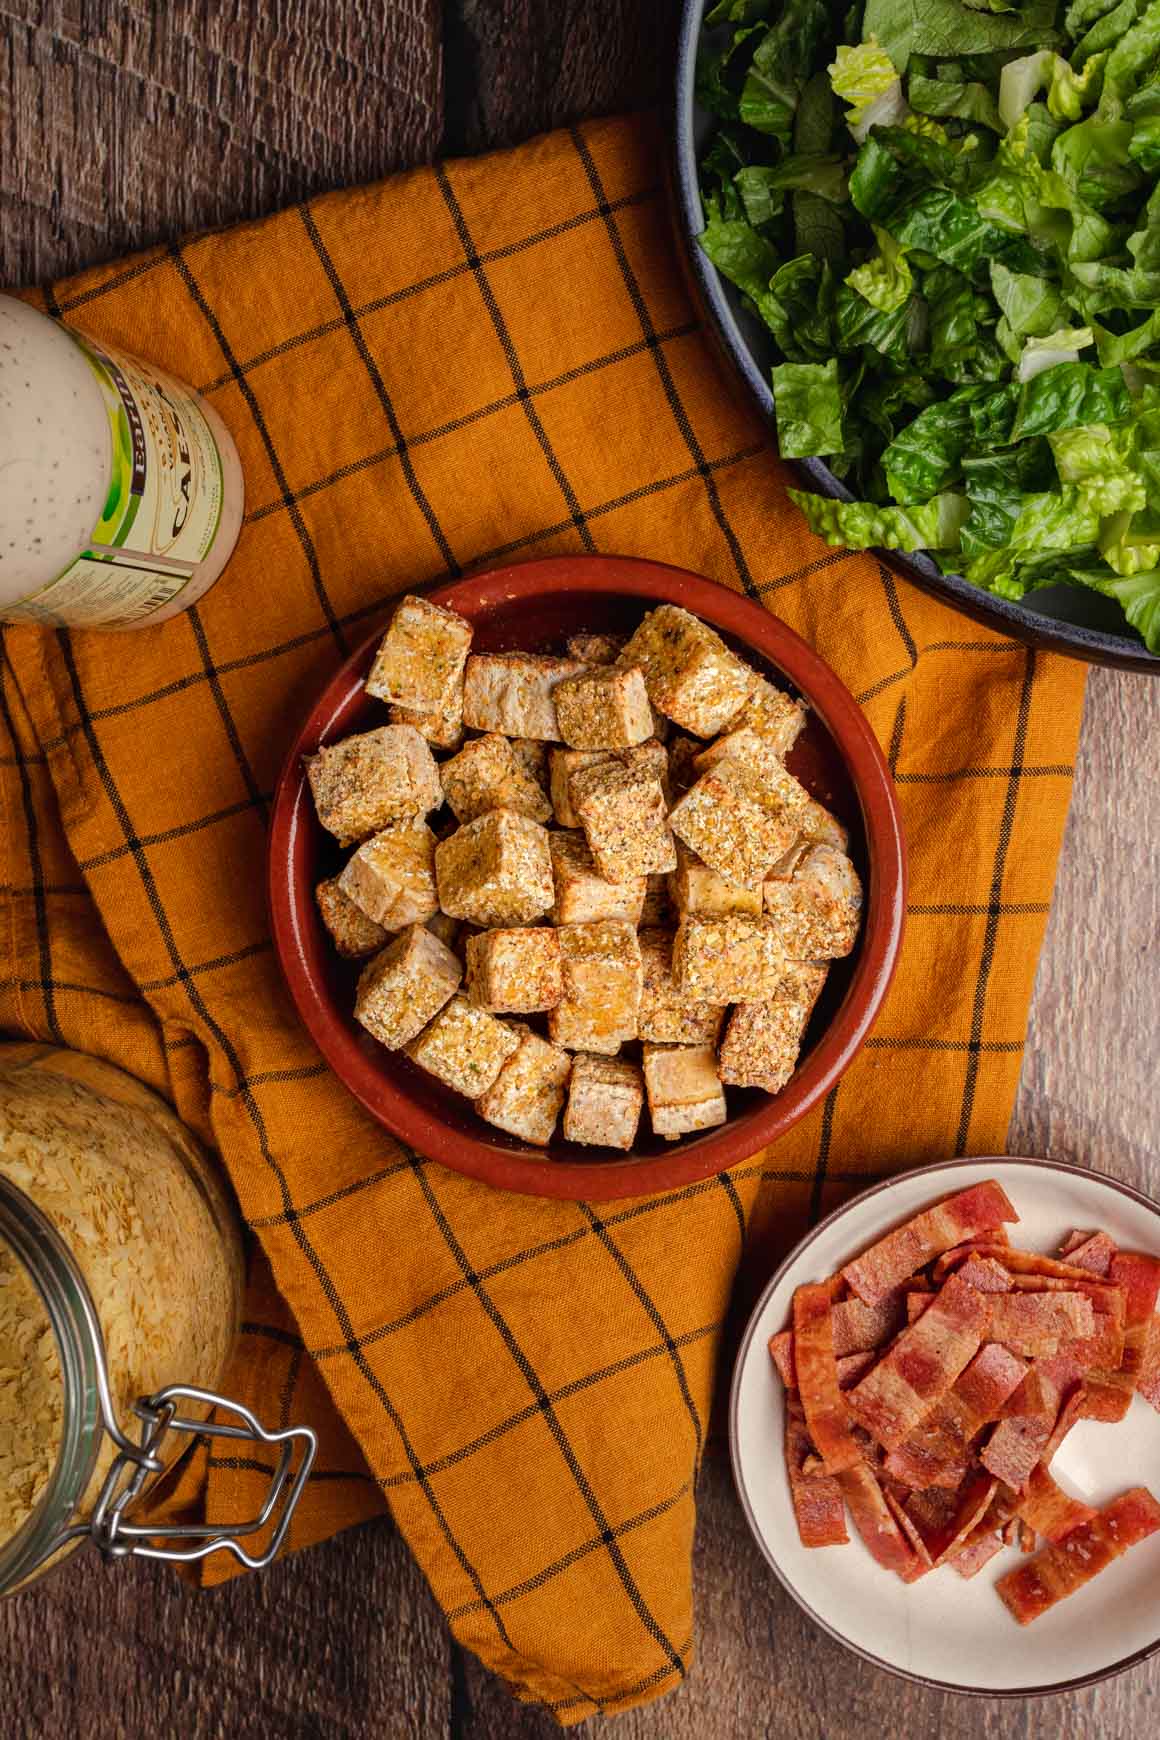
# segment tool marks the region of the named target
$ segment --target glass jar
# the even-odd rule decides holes
[[[266,1564],[278,1549],[314,1457],[314,1434],[302,1426],[268,1434],[249,1412],[215,1393],[240,1322],[243,1275],[240,1227],[210,1159],[172,1111],[148,1089],[110,1065],[74,1052],[40,1046],[0,1045],[0,1594],[22,1587],[91,1536],[106,1554],[193,1560],[225,1546],[246,1565]],[[150,1527],[134,1517],[188,1443],[181,1433],[274,1443],[279,1457],[259,1518],[228,1528]],[[262,1554],[248,1555],[238,1540],[263,1528],[270,1533]]]

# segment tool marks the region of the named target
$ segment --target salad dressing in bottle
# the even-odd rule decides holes
[[[241,468],[232,438],[217,413],[199,395],[154,366],[97,344],[19,301],[0,295],[0,621],[59,627],[125,629],[161,623],[197,602],[218,579],[234,547],[242,521],[244,496]]]

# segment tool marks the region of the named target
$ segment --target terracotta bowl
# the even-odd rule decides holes
[[[592,556],[551,558],[471,576],[430,592],[433,600],[461,612],[474,623],[476,651],[561,651],[566,636],[580,631],[628,633],[657,602],[677,602],[716,628],[732,646],[763,672],[800,693],[811,706],[810,724],[789,758],[790,769],[851,828],[851,851],[866,888],[864,925],[855,953],[834,966],[806,1036],[798,1070],[780,1095],[730,1088],[727,1124],[669,1144],[651,1135],[646,1114],[634,1157],[557,1140],[546,1151],[530,1147],[483,1122],[468,1103],[363,1031],[352,1015],[358,966],[338,959],[316,911],[313,888],[340,865],[339,849],[316,821],[301,758],[327,743],[385,721],[387,711],[362,688],[383,625],[354,652],[326,686],[291,745],[275,796],[269,850],[269,893],[276,949],[301,1018],[333,1071],[376,1119],[425,1156],[506,1190],[575,1200],[602,1200],[667,1190],[709,1176],[774,1142],[827,1093],[865,1039],[889,984],[902,936],[906,886],[905,851],[895,792],[880,748],[854,698],[827,665],[773,614],[717,584],[674,567],[636,559]]]

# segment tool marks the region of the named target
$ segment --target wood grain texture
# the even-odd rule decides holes
[[[17,283],[50,278],[188,231],[250,218],[335,186],[369,180],[435,155],[443,128],[437,0],[344,0],[338,5],[322,0],[185,0],[155,4],[128,0],[1,0],[2,80],[6,96],[0,132],[0,282]]]
[[[48,277],[188,229],[261,213],[310,192],[428,159],[434,152],[504,144],[574,117],[653,101],[663,90],[677,0],[446,0],[396,0],[384,7],[367,0],[169,0],[169,4],[1,0],[0,280]],[[72,1736],[258,1740],[340,1735],[362,1740],[543,1740],[559,1731],[547,1716],[515,1706],[502,1686],[453,1648],[428,1588],[393,1528],[377,1523],[210,1595],[192,1595],[163,1568],[78,1561],[25,1596],[0,1605],[0,1735],[5,1740],[72,1740]],[[1075,793],[1011,1136],[1013,1149],[1088,1162],[1160,1194],[1152,1109],[1160,1071],[1160,876],[1160,787],[1153,762],[1160,737],[1160,684],[1102,671],[1092,677]],[[1160,1706],[1160,1660],[1102,1687],[1049,1702],[964,1700],[909,1686],[865,1665],[813,1629],[771,1576],[748,1534],[719,1448],[703,1471],[695,1568],[699,1628],[696,1666],[679,1694],[617,1720],[616,1740],[862,1740],[870,1733],[948,1740],[1144,1740]]]

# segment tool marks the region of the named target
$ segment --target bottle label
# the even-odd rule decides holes
[[[216,440],[196,396],[169,376],[121,354],[111,355],[66,328],[86,358],[102,392],[109,421],[112,453],[109,488],[100,519],[86,548],[58,577],[32,595],[4,610],[6,621],[73,627],[133,625],[174,602],[212,547],[220,523],[223,493],[223,468]]]

